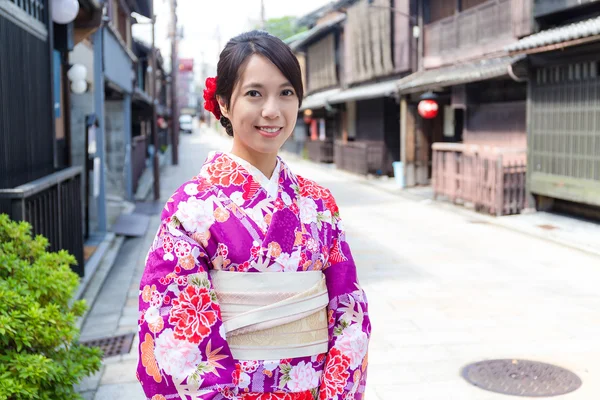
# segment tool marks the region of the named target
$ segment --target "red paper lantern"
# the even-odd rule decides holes
[[[418,107],[418,112],[420,116],[426,119],[432,119],[436,117],[438,113],[439,107],[437,102],[433,100],[427,99],[419,102]]]

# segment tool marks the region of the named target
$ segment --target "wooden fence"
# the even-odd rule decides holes
[[[330,140],[323,141],[319,140],[310,141],[306,142],[306,146],[309,159],[314,162],[319,163],[332,163],[334,160],[334,149],[333,142]]]
[[[385,142],[381,141],[364,141],[348,142],[336,141],[334,148],[334,161],[338,169],[341,169],[362,175],[366,175],[370,173],[378,175],[390,175],[392,172],[392,165],[387,154]]]
[[[433,143],[433,183],[434,197],[443,196],[454,202],[472,203],[476,210],[499,216],[520,213],[526,206],[526,148],[515,149],[485,148],[475,145],[443,143]]]

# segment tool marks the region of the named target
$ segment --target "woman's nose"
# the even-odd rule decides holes
[[[273,119],[279,117],[280,113],[279,106],[277,102],[277,100],[273,99],[274,100],[269,100],[265,103],[262,111],[262,115],[264,118]]]

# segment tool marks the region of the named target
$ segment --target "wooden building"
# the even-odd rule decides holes
[[[419,23],[422,28],[422,58],[419,71],[397,82],[402,97],[402,131],[404,178],[406,186],[433,184],[435,196],[445,196],[454,201],[474,203],[476,207],[497,215],[519,212],[525,206],[526,102],[527,88],[522,57],[507,57],[503,47],[532,31],[530,0],[464,0],[460,1],[426,0],[419,3]],[[424,119],[417,113],[417,106],[424,97],[434,98],[440,109],[434,119]]]
[[[542,30],[507,47],[510,53],[516,55],[527,55],[530,76],[527,106],[528,173],[527,177],[528,191],[535,197],[537,209],[548,209],[554,205],[598,217],[600,208],[600,68],[597,54],[600,50],[600,2],[566,0],[561,2],[535,1],[533,5],[533,13],[537,26]]]

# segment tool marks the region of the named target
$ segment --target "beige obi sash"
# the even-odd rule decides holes
[[[248,273],[211,270],[210,274],[219,301],[228,343],[234,357],[239,360],[269,360],[317,355],[328,351],[328,328],[326,308],[329,300],[324,274],[320,271],[292,272],[268,272]]]

